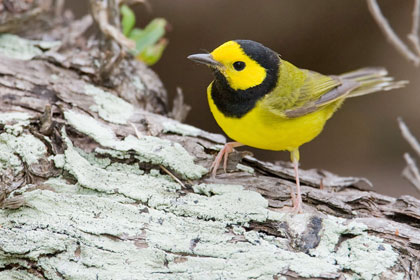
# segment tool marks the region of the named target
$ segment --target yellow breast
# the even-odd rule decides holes
[[[211,97],[211,83],[207,90],[208,101],[212,113],[218,124],[230,138],[245,145],[261,149],[272,150],[278,151],[283,150],[293,151],[303,144],[310,141],[318,135],[322,130],[326,121],[328,120],[340,104],[334,103],[322,109],[300,117],[294,118],[286,118],[272,113],[268,110],[264,109],[258,101],[255,108],[242,117],[238,118],[226,117],[218,110]]]

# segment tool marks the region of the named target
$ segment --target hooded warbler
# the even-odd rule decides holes
[[[249,40],[233,40],[223,44],[208,54],[196,54],[188,56],[190,60],[208,65],[213,71],[215,79],[207,88],[207,95],[210,108],[213,115],[218,124],[228,136],[237,142],[227,143],[217,156],[211,167],[214,176],[224,156],[224,168],[226,172],[227,157],[234,147],[245,145],[261,149],[278,151],[285,150],[291,152],[291,160],[294,166],[296,183],[297,196],[291,191],[294,212],[302,212],[302,202],[298,172],[299,154],[299,147],[303,144],[312,140],[321,132],[326,122],[342,104],[346,98],[359,96],[379,91],[402,87],[406,81],[394,82],[392,77],[388,77],[386,69],[369,67],[336,76],[323,75],[313,71],[299,68],[280,58],[279,54],[259,43]]]

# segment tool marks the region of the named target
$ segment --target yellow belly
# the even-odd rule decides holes
[[[272,150],[278,151],[283,150],[293,151],[303,144],[312,140],[322,131],[325,123],[331,116],[341,103],[334,103],[318,111],[299,117],[290,119],[276,115],[262,108],[258,105],[244,116],[241,118],[233,118],[224,116],[217,108],[211,97],[210,90],[208,90],[208,99],[210,108],[213,115],[218,124],[230,138],[245,145],[261,149]]]

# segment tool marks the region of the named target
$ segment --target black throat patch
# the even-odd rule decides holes
[[[246,54],[266,69],[266,77],[261,84],[245,90],[236,90],[232,89],[223,74],[218,71],[214,71],[215,79],[211,91],[211,96],[218,109],[227,117],[240,118],[246,114],[254,108],[257,101],[273,90],[277,84],[280,60],[277,53],[257,42],[246,40],[234,40],[239,44]]]

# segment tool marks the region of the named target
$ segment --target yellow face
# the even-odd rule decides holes
[[[235,90],[244,90],[258,85],[262,83],[266,77],[267,74],[265,68],[260,65],[254,60],[247,55],[245,53],[237,42],[233,41],[228,41],[214,50],[211,54],[214,60],[215,60],[223,65],[216,68],[225,76],[231,88]]]

